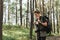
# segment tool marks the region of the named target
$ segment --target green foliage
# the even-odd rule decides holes
[[[15,39],[11,37],[3,36],[3,38],[1,39],[6,40],[15,40]]]
[[[20,26],[16,25],[3,25],[3,40],[29,40],[29,29],[21,27],[20,29]],[[10,29],[9,30],[9,28],[10,28]]]
[[[3,25],[3,29],[7,30],[17,28],[21,27],[18,25]]]
[[[30,29],[24,28],[22,27],[24,26],[20,27],[19,25],[3,25],[3,40],[29,40],[30,36]],[[36,40],[36,36],[34,28],[33,30],[33,36],[32,34],[33,40]],[[49,36],[53,36],[52,33],[51,35],[47,35]]]

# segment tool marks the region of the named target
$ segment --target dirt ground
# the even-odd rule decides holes
[[[60,36],[49,36],[51,37],[47,37],[46,40],[60,40]]]

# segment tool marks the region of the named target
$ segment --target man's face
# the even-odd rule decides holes
[[[35,14],[36,19],[38,17],[40,17],[40,14],[36,13]]]

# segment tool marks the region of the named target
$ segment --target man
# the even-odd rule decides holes
[[[46,31],[43,29],[47,27],[47,21],[41,14],[39,10],[35,10],[37,11],[34,11],[35,19],[36,17],[36,22],[34,22],[36,25],[37,31],[36,29],[37,36],[37,40],[46,40]]]

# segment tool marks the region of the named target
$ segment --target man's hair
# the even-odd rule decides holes
[[[34,13],[40,14],[40,11],[39,10],[35,10]]]

